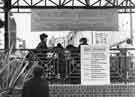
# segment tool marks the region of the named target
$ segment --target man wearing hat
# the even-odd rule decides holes
[[[88,45],[87,40],[87,38],[83,37],[78,41],[80,42],[79,47],[80,50],[81,45]]]

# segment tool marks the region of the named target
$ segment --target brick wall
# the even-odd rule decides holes
[[[109,85],[99,86],[95,86],[79,85],[50,85],[50,97],[135,97],[135,85]],[[14,97],[16,97],[15,95]]]
[[[53,97],[135,97],[135,85],[114,85],[98,86],[93,86],[77,85],[51,85],[50,88],[50,96]]]

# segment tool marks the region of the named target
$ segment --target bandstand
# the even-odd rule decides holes
[[[10,12],[15,13],[19,13],[23,15],[23,13],[25,13],[32,14],[31,9],[46,10],[55,9],[59,10],[60,9],[67,9],[72,11],[73,9],[94,10],[100,10],[113,9],[117,10],[117,14],[123,14],[127,13],[130,14],[130,36],[131,34],[130,40],[132,41],[131,44],[133,44],[133,30],[132,15],[135,11],[135,0],[2,0],[0,4],[0,8],[2,9],[1,13],[4,13],[4,29],[4,40],[5,46],[4,44],[4,49],[0,50],[4,52],[3,57],[4,62],[5,66],[0,72],[1,76],[5,74],[4,70],[5,70],[6,67],[6,78],[8,81],[3,84],[0,91],[1,96],[4,97],[10,96],[11,97],[20,97],[21,89],[16,88],[18,84],[17,81],[21,83],[23,83],[24,80],[28,75],[31,71],[32,70],[24,71],[33,67],[27,68],[26,68],[29,64],[27,59],[25,55],[22,59],[18,59],[22,61],[22,62],[18,62],[18,60],[14,60],[10,59],[9,55],[13,52],[18,50],[23,52],[24,51],[28,51],[32,53],[33,53],[33,49],[19,49],[13,48],[13,50],[10,46],[9,35],[10,34],[9,27],[9,14]],[[135,73],[132,68],[134,68],[134,67],[131,62],[128,61],[133,57],[131,57],[126,55],[125,53],[129,50],[135,50],[135,48],[121,48],[123,49],[117,48],[110,48],[110,51],[115,51],[122,52],[122,54],[116,57],[110,56],[110,63],[115,64],[115,62],[117,63],[114,72],[112,69],[110,78],[111,80],[111,84],[107,85],[83,85],[78,81],[80,77],[80,72],[74,73],[70,74],[72,75],[65,76],[69,78],[67,81],[65,77],[65,81],[60,83],[59,78],[55,79],[48,78],[50,81],[50,97],[103,97],[134,97],[135,93],[135,84],[134,86],[135,78]],[[30,61],[34,63],[32,64],[36,64],[37,60],[39,61],[40,60],[36,58],[36,55],[33,55]],[[11,73],[13,72],[13,68],[17,68],[16,67],[19,69],[15,71],[15,75],[11,76],[10,72]],[[10,71],[10,66],[7,65],[10,64],[16,64]],[[116,44],[112,46],[117,46],[117,45],[128,41],[126,40],[123,41]],[[75,58],[79,56],[78,52],[75,52]],[[27,11],[25,11],[21,9],[30,9]],[[79,64],[80,60],[81,59],[76,59]],[[75,66],[75,68],[77,71],[79,67]],[[54,61],[54,64],[60,63],[55,61]],[[54,74],[55,77],[55,71],[54,73],[53,71],[52,75]],[[23,66],[23,62],[25,63],[25,66]],[[23,1],[23,4],[19,3]],[[50,64],[50,61],[48,61],[48,64]],[[20,66],[16,65],[20,63]],[[72,81],[76,81],[74,82],[72,84]],[[53,58],[50,60],[53,61]],[[68,64],[68,60],[67,63],[65,64]],[[21,72],[18,71],[21,70]],[[119,68],[118,70],[116,69]],[[74,75],[76,76],[71,76]]]

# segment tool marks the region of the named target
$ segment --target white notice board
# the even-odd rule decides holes
[[[109,36],[110,32],[98,31],[100,32],[93,32],[92,36],[93,34],[93,44],[101,44],[105,45],[106,43],[106,45],[109,44]]]
[[[81,46],[81,84],[86,85],[101,85],[110,84],[110,71],[109,56],[109,46],[103,45],[85,45]]]

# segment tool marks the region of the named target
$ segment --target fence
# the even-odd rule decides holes
[[[30,69],[34,62],[38,62],[38,64],[44,67],[44,72],[45,70],[44,77],[48,79],[51,84],[58,84],[56,83],[64,84],[80,84],[80,71],[81,67],[80,60],[80,51],[77,49],[72,50],[66,49],[59,49],[37,50],[24,49],[20,50],[16,50],[15,52],[12,53],[14,54],[19,58],[17,59],[21,59],[23,55],[25,55],[27,52],[28,54],[25,61],[28,61],[29,63],[28,67],[25,69]],[[128,83],[135,82],[135,61],[134,63],[135,57],[133,56],[127,56],[126,54],[128,50],[130,50],[134,51],[135,49],[111,49],[110,56],[110,75],[111,83]],[[117,50],[117,54],[116,52]]]

